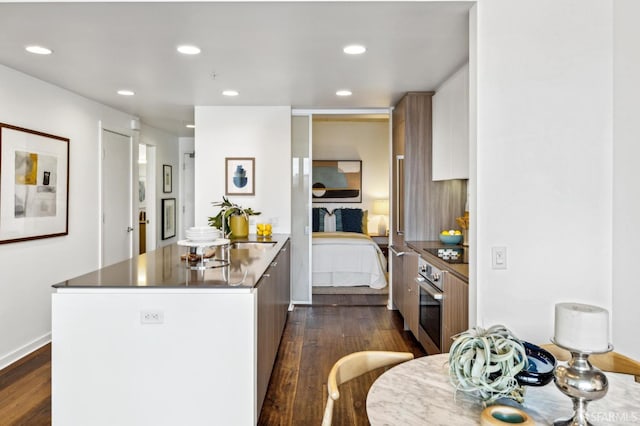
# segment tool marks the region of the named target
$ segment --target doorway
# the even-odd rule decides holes
[[[132,137],[102,128],[101,132],[102,146],[101,186],[102,194],[102,250],[101,263],[103,267],[128,259],[132,256],[134,237],[133,228],[132,207]]]
[[[293,157],[292,210],[292,240],[299,248],[292,252],[297,255],[298,274],[293,274],[292,293],[295,304],[376,304],[387,305],[389,300],[388,283],[384,289],[371,288],[367,284],[348,287],[328,285],[323,287],[314,287],[314,275],[325,276],[336,275],[329,271],[318,271],[314,269],[312,213],[312,207],[319,207],[332,211],[338,208],[354,208],[368,211],[371,232],[378,229],[381,214],[373,213],[374,201],[387,200],[390,186],[389,171],[391,138],[389,109],[361,109],[357,110],[294,110],[292,122],[292,151]],[[317,203],[313,200],[310,182],[313,160],[360,160],[362,165],[361,201],[357,203]],[[386,246],[386,235],[376,236],[376,244]],[[371,141],[375,134],[380,143],[373,146]],[[320,266],[331,262],[324,259],[314,264]],[[386,275],[386,267],[380,267],[381,275]],[[364,225],[362,233],[371,234]],[[295,224],[296,218],[300,218],[301,223]],[[326,141],[323,147],[322,138]]]

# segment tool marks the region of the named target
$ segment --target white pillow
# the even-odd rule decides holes
[[[324,217],[324,232],[336,232],[336,216],[333,214],[326,213]]]

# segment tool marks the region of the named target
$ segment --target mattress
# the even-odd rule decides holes
[[[364,234],[347,232],[317,232],[312,234],[312,274],[313,286],[331,286],[335,287],[352,286],[367,286],[377,289],[383,288],[387,285],[386,270],[386,260],[379,247],[371,238]]]

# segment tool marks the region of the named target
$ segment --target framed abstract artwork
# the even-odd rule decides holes
[[[362,160],[313,160],[312,167],[312,202],[317,203],[362,203]]]
[[[172,166],[170,165],[163,165],[163,193],[171,193],[172,191]]]
[[[0,123],[0,244],[67,235],[68,230],[69,186],[69,139],[37,131]]]
[[[176,236],[176,198],[169,198],[167,199],[161,199],[162,233],[162,241]]]
[[[255,158],[225,158],[225,195],[255,195]]]

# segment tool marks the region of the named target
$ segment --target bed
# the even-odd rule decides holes
[[[364,228],[355,226],[351,228],[348,224],[349,219],[345,219],[349,214],[339,215],[346,210],[360,210],[359,217],[360,223],[365,223],[366,215],[359,209],[337,209],[330,213],[325,209],[324,214],[320,213],[320,217],[316,219],[314,210],[314,231],[312,235],[312,278],[313,286],[332,287],[368,286],[375,289],[381,289],[387,286],[386,265],[387,261],[377,244],[365,233],[361,232]],[[329,224],[337,215],[338,223],[337,229]],[[315,226],[321,221],[325,226]]]

